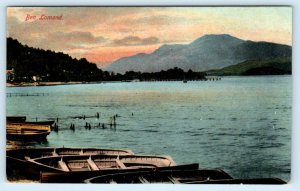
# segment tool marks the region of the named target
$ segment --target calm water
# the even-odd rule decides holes
[[[202,168],[220,168],[237,178],[274,177],[282,178],[287,181],[290,177],[292,88],[292,76],[269,76],[267,77],[225,77],[221,81],[193,82],[147,82],[113,83],[33,87],[17,87],[7,88],[7,93],[46,93],[45,96],[17,96],[7,97],[7,115],[26,115],[29,121],[53,119],[59,118],[59,132],[51,132],[46,143],[32,143],[28,145],[39,147],[93,147],[128,148],[139,154],[161,154],[170,155],[178,164],[191,163],[199,163]],[[97,127],[99,123],[109,123],[111,115],[119,114],[116,120],[117,124],[115,129]],[[85,128],[86,121],[92,124],[91,131]],[[71,123],[75,124],[75,132],[69,129]],[[86,119],[77,119],[73,117],[86,115]],[[101,119],[87,116],[95,116],[98,111]]]

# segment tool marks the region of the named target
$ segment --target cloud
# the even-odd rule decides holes
[[[83,45],[88,44],[86,45],[93,44],[99,44],[105,42],[106,40],[104,37],[100,36],[94,36],[91,32],[79,31],[72,31],[72,32],[65,33],[67,32],[60,32],[50,33],[49,38],[51,39],[55,39],[58,43],[63,42],[68,44],[79,45]]]
[[[153,36],[145,38],[141,38],[137,36],[128,36],[121,39],[117,39],[113,41],[110,45],[113,46],[138,46],[149,45],[156,44],[160,43],[160,41],[157,37],[153,37]]]
[[[69,52],[86,52],[90,50],[91,48],[99,46],[105,42],[106,40],[104,37],[100,36],[95,36],[91,33],[90,32],[78,31],[67,32],[55,32],[47,34],[47,38],[41,38],[38,34],[35,41],[32,41],[35,43],[34,46],[42,48],[51,49],[51,50]]]
[[[180,25],[189,25],[196,24],[200,23],[202,19],[198,18],[190,18],[186,16],[185,17],[179,16],[158,15],[157,15],[155,16],[145,16],[129,21],[132,22],[139,23],[139,24],[156,25],[175,25],[173,24]]]
[[[177,43],[188,43],[205,34],[216,33],[227,33],[240,38],[261,41],[269,41],[287,44],[291,44],[292,25],[291,8],[276,8],[262,7],[258,8],[204,7],[7,7],[7,36],[17,39],[22,43],[30,46],[57,51],[62,51],[78,58],[83,56],[94,62],[108,63],[121,57],[133,55],[142,52],[149,52],[157,48],[162,44]],[[38,17],[42,14],[49,15],[63,15],[63,20],[49,21],[25,21],[26,14],[35,15]]]

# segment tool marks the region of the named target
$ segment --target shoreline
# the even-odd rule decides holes
[[[110,83],[129,82],[152,82],[171,81],[186,81],[183,79],[171,79],[167,80],[132,80],[112,81],[102,81],[84,82],[80,81],[60,82],[35,82],[29,83],[31,82],[26,82],[12,83],[6,82],[6,87],[19,87],[38,86],[47,86],[66,85],[86,84],[91,84]],[[240,75],[235,75],[215,76],[207,76],[207,79],[205,80],[185,80],[188,81],[215,81],[222,80],[222,78],[227,77],[257,77],[276,76],[293,76],[289,74],[284,74],[282,75],[250,75],[246,76]]]
[[[25,82],[21,82],[19,83],[6,83],[6,87],[18,87],[35,86],[48,86],[65,85],[82,84],[86,82],[35,82],[31,83]]]

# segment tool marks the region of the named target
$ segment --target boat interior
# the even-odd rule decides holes
[[[77,156],[73,156],[67,155],[69,156],[57,157],[47,157],[34,159],[30,160],[37,164],[54,168],[67,172],[74,171],[97,171],[107,169],[126,169],[147,168],[164,167],[168,166],[172,166],[176,165],[174,161],[166,157],[158,156],[146,156],[140,155],[128,156],[106,155],[97,155],[85,156],[81,155]]]

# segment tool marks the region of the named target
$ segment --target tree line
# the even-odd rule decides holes
[[[7,70],[13,70],[13,77],[8,80],[14,82],[31,82],[35,81],[48,82],[55,82],[59,81],[63,82],[74,81],[90,82],[101,81],[114,81],[139,80],[143,81],[156,80],[200,80],[205,79],[205,73],[201,72],[194,72],[190,70],[186,72],[181,69],[176,67],[165,71],[155,72],[150,73],[144,72],[145,73],[139,72],[129,71],[124,74],[117,73],[100,70],[102,69],[97,68],[96,64],[89,62],[84,58],[79,59],[73,58],[67,54],[60,52],[56,52],[49,50],[45,50],[37,48],[28,47],[27,45],[23,45],[16,40],[11,38],[7,38]]]

